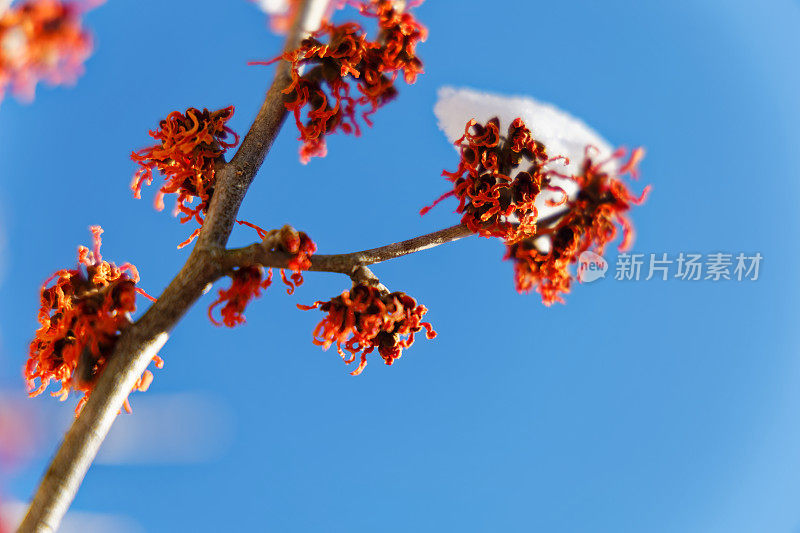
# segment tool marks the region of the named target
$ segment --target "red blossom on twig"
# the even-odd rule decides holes
[[[379,71],[383,73],[390,73],[394,76],[403,71],[405,81],[410,84],[415,83],[417,76],[424,73],[422,62],[416,54],[416,48],[419,42],[425,41],[427,37],[427,29],[419,23],[411,13],[396,8],[393,0],[372,0],[359,6],[361,13],[367,16],[376,18],[380,29],[379,46],[375,50],[380,53]],[[414,5],[420,5],[421,1]]]
[[[155,206],[159,211],[164,208],[163,196],[167,194],[176,194],[175,215],[181,214],[181,224],[194,219],[201,227],[214,191],[216,166],[224,162],[223,153],[240,142],[238,135],[226,125],[235,109],[231,106],[212,112],[207,109],[200,111],[194,108],[187,109],[185,114],[177,111],[170,113],[166,119],[160,121],[158,129],[148,133],[159,143],[131,154],[131,158],[142,167],[135,173],[131,186],[135,198],[141,198],[142,186],[153,182],[153,170],[158,170],[165,178],[166,182],[160,187],[155,199]],[[198,227],[178,248],[188,245],[199,233]],[[195,199],[199,199],[198,204],[192,205]],[[227,142],[232,135],[232,142]]]
[[[220,326],[224,325],[231,328],[246,322],[243,312],[251,300],[261,295],[262,289],[266,289],[271,285],[272,277],[272,269],[264,279],[264,269],[258,265],[240,267],[229,275],[232,281],[229,289],[221,289],[217,299],[210,306],[208,310],[209,317],[213,324]],[[221,310],[222,322],[217,321],[213,315],[214,309],[224,303]]]
[[[261,291],[267,289],[271,284],[273,272],[271,268],[267,269],[267,274],[264,278],[264,268],[258,265],[240,267],[230,275],[232,282],[230,288],[220,290],[217,298],[209,308],[208,313],[212,323],[218,326],[234,327],[245,322],[243,312],[251,300],[261,295]],[[299,232],[287,225],[279,230],[267,231],[254,224],[244,221],[237,221],[240,225],[245,225],[256,230],[269,250],[291,254],[287,267],[293,272],[288,279],[283,268],[279,270],[282,280],[287,286],[287,293],[292,294],[296,288],[303,283],[302,271],[312,266],[310,258],[316,250],[316,244],[303,232]],[[222,322],[217,321],[213,315],[214,309],[224,303],[221,310]]]
[[[548,205],[558,205],[567,199],[566,193],[550,183],[550,175],[543,167],[549,160],[544,146],[533,138],[531,132],[519,117],[509,125],[506,137],[501,137],[499,120],[495,118],[483,125],[472,119],[467,123],[464,135],[454,143],[460,147],[461,158],[456,172],[443,171],[443,175],[454,184],[453,189],[436,200],[434,204],[421,210],[420,214],[425,215],[433,206],[452,195],[460,201],[455,212],[462,214],[462,222],[472,231],[482,236],[503,238],[509,245],[536,234],[537,212],[535,202],[541,191],[557,191],[561,197],[558,202],[550,201]],[[525,170],[517,170],[524,163]]]
[[[300,47],[269,62],[256,64],[268,64],[281,59],[291,62],[292,83],[284,90],[286,108],[293,113],[303,144],[300,150],[301,161],[306,164],[312,157],[323,157],[327,153],[325,135],[339,131],[348,134],[361,135],[357,114],[369,125],[373,124],[369,117],[398,94],[394,82],[401,71],[407,83],[414,83],[418,74],[423,73],[422,64],[416,54],[416,44],[426,38],[426,30],[410,13],[397,11],[390,0],[373,0],[359,5],[360,13],[378,19],[379,37],[374,40],[368,39],[362,27],[354,22],[337,25],[324,23],[321,28],[302,41]]]
[[[51,381],[60,381],[61,389],[51,394],[65,401],[71,389],[84,393],[76,412],[83,406],[106,365],[121,332],[131,324],[130,313],[134,313],[137,293],[153,299],[136,286],[139,280],[138,272],[132,264],[126,263],[119,267],[101,259],[100,250],[102,229],[98,226],[91,226],[94,239],[93,251],[81,246],[78,251],[78,268],[60,270],[45,281],[40,292],[39,328],[29,348],[29,358],[24,370],[31,396],[37,396],[45,390]],[[154,376],[148,369],[139,379],[133,390],[146,391]],[[157,356],[153,360],[160,369],[164,362]],[[131,411],[126,399],[125,410]]]
[[[305,232],[298,231],[288,225],[283,226],[280,230],[272,230],[268,231],[256,225],[246,221],[237,221],[238,224],[247,226],[255,229],[262,240],[268,247],[269,251],[277,251],[289,254],[293,257],[289,258],[288,268],[293,272],[288,279],[283,268],[279,270],[282,280],[287,286],[287,293],[292,294],[296,288],[303,283],[302,271],[308,269],[311,265],[311,257],[317,250],[316,245]]]
[[[350,290],[326,302],[318,301],[310,306],[298,304],[298,308],[305,310],[318,308],[327,314],[314,330],[313,343],[327,349],[334,343],[346,364],[351,364],[360,353],[360,364],[351,374],[356,376],[362,372],[367,363],[366,356],[376,349],[387,365],[391,364],[402,355],[402,351],[413,344],[415,334],[425,327],[427,338],[431,339],[437,336],[430,323],[421,321],[427,311],[426,307],[417,304],[416,300],[402,292],[389,293],[374,286],[358,283]],[[342,349],[342,345],[351,354],[349,358]]]
[[[83,72],[83,64],[90,54],[92,47],[91,38],[82,26],[81,15],[90,5],[77,2],[62,2],[58,0],[29,0],[8,8],[0,16],[0,101],[9,85],[16,95],[26,100],[32,100],[37,82],[43,80],[53,85],[73,84]]]
[[[641,148],[634,150],[625,164],[619,166],[615,163],[625,156],[625,149],[617,150],[611,157],[597,163],[590,157],[591,147],[587,147],[585,160],[580,174],[572,177],[580,188],[574,200],[568,201],[568,211],[557,223],[545,229],[540,227],[539,236],[549,236],[550,242],[549,251],[542,252],[532,239],[510,245],[505,258],[514,260],[516,289],[520,292],[528,292],[536,288],[546,305],[564,301],[561,295],[569,292],[572,278],[569,266],[576,263],[581,253],[590,249],[602,255],[607,245],[617,237],[619,227],[624,235],[618,249],[627,250],[633,241],[633,226],[627,214],[631,206],[642,203],[651,189],[648,185],[639,197],[633,195],[619,177],[627,172],[636,177],[638,173],[636,166],[645,153]]]

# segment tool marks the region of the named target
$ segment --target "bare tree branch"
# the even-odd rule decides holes
[[[380,247],[363,251],[336,255],[322,255],[318,254],[311,256],[311,267],[307,270],[341,273],[351,276],[357,267],[378,263],[437,246],[463,238],[473,233],[463,225],[459,224],[439,231]],[[222,272],[229,272],[235,267],[257,264],[267,267],[286,268],[291,256],[284,252],[270,251],[270,243],[256,243],[243,248],[227,250],[221,260]]]
[[[474,234],[463,223],[420,236],[375,248],[356,252],[332,255],[316,254],[311,257],[311,267],[307,270],[340,273],[352,276],[356,268],[382,262],[458,240]],[[221,258],[221,269],[223,273],[229,273],[236,267],[258,264],[265,267],[286,268],[292,255],[283,252],[271,251],[273,243],[267,240],[241,248],[226,250]],[[568,208],[538,220],[538,227],[550,229],[568,212]]]
[[[197,243],[184,266],[160,297],[140,319],[122,334],[108,363],[84,408],[67,433],[40,484],[27,513],[18,531],[23,533],[55,531],[73,499],[101,444],[134,385],[167,339],[170,331],[201,294],[206,286],[220,276],[220,259],[240,205],[248,188],[286,117],[282,91],[290,84],[289,65],[281,61],[261,109],[233,159],[221,169],[213,198]],[[285,51],[295,50],[308,30],[318,28],[329,0],[303,0],[296,19],[286,41]]]

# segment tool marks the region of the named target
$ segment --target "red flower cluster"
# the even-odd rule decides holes
[[[272,230],[268,231],[256,225],[246,221],[237,221],[238,224],[247,226],[256,230],[263,242],[271,244],[269,250],[283,252],[291,255],[288,265],[289,270],[293,271],[289,279],[287,279],[284,269],[280,269],[282,281],[287,285],[287,294],[293,294],[294,290],[303,283],[302,271],[311,267],[311,257],[317,250],[316,245],[305,232],[299,232],[287,224],[279,230]]]
[[[251,300],[261,295],[261,290],[266,289],[271,285],[272,277],[272,269],[264,279],[264,269],[258,265],[238,267],[230,276],[232,283],[228,289],[221,289],[217,299],[210,306],[208,312],[209,317],[213,324],[220,326],[224,325],[230,328],[246,322],[243,312]],[[221,309],[222,322],[217,321],[213,315],[213,310],[222,303],[226,304]]]
[[[264,268],[258,265],[240,267],[230,275],[232,282],[230,288],[220,290],[218,297],[209,308],[208,313],[212,323],[218,326],[234,327],[245,322],[243,312],[251,300],[261,295],[261,290],[270,287],[272,279],[272,269],[269,268],[265,279]],[[279,230],[267,231],[249,222],[237,221],[238,223],[254,228],[265,242],[270,244],[270,250],[291,254],[287,267],[293,272],[288,279],[284,269],[280,269],[281,278],[287,286],[287,293],[292,294],[296,288],[303,283],[302,270],[307,270],[311,265],[310,257],[316,250],[316,244],[303,232],[299,232],[287,225]],[[214,308],[224,303],[225,304],[221,310],[222,322],[218,322],[213,315]]]
[[[398,95],[394,83],[401,70],[407,83],[414,83],[418,74],[422,73],[422,63],[416,55],[416,44],[426,38],[426,29],[410,14],[395,10],[392,0],[373,0],[360,6],[362,14],[377,18],[380,33],[377,39],[369,40],[358,23],[335,25],[325,22],[320,29],[302,41],[301,47],[265,64],[282,59],[291,63],[292,83],[285,89],[287,109],[293,112],[303,145],[300,150],[301,162],[306,163],[313,157],[322,157],[326,155],[325,135],[339,131],[349,134],[361,135],[356,113],[359,108],[366,108],[361,113],[363,120],[371,126],[369,116]],[[355,86],[359,94],[353,95],[351,84]],[[304,108],[308,111],[303,119]],[[306,72],[300,73],[305,66]]]
[[[81,25],[81,16],[85,8],[76,3],[68,3],[57,0],[28,0],[6,10],[0,17],[0,101],[9,85],[18,96],[28,100],[33,98],[36,84],[42,79],[53,85],[74,83],[83,71],[83,64],[90,54],[92,45],[90,36]]]
[[[163,198],[165,194],[177,194],[175,214],[182,213],[181,224],[193,219],[202,226],[214,189],[216,166],[224,162],[223,155],[228,149],[239,143],[239,136],[225,125],[235,111],[231,106],[215,111],[188,108],[184,114],[177,111],[170,113],[166,119],[160,121],[158,129],[148,133],[159,143],[131,154],[131,158],[141,166],[134,176],[131,186],[135,198],[140,198],[143,184],[151,185],[153,178],[153,170],[157,169],[167,181],[158,191],[155,201],[156,210],[164,209]],[[188,245],[199,233],[199,227],[178,248]],[[191,205],[196,197],[200,200],[198,204]],[[232,142],[228,142],[229,136],[233,136]]]
[[[601,255],[607,244],[615,239],[618,233],[618,226],[622,228],[623,236],[619,249],[626,250],[633,240],[633,227],[627,216],[630,207],[642,203],[650,190],[647,186],[639,198],[633,195],[619,177],[627,173],[637,178],[636,166],[645,153],[641,148],[634,150],[626,163],[618,167],[614,163],[625,156],[625,150],[618,150],[609,159],[599,162],[593,161],[587,148],[585,161],[580,174],[572,178],[581,187],[575,199],[569,201],[567,213],[555,224],[539,232],[540,236],[550,236],[550,250],[546,253],[539,250],[532,239],[509,245],[505,259],[514,259],[516,287],[519,292],[528,292],[535,287],[547,306],[555,302],[564,302],[561,295],[569,292],[572,279],[568,266],[577,262],[581,253],[591,249]]]
[[[121,332],[131,324],[130,314],[136,310],[135,300],[137,293],[150,297],[135,285],[140,280],[135,266],[126,263],[120,267],[102,260],[100,250],[102,228],[93,225],[94,248],[78,247],[78,268],[60,270],[44,282],[40,295],[41,305],[38,316],[40,327],[30,345],[29,358],[24,370],[31,397],[41,394],[52,380],[61,381],[61,389],[51,394],[65,400],[73,389],[84,393],[76,412],[84,405],[106,365]],[[146,370],[133,389],[143,391],[148,388],[154,375]],[[153,360],[160,369],[164,362],[157,356]],[[130,408],[126,400],[125,409],[129,412]]]
[[[284,269],[280,269],[281,278],[287,286],[287,293],[292,294],[296,287],[300,286],[303,282],[302,271],[311,267],[311,256],[315,253],[317,248],[315,243],[303,232],[298,232],[289,226],[285,226],[280,231],[277,244],[274,250],[290,254],[292,256],[288,263],[288,267],[292,272],[290,281],[286,276]]]
[[[423,64],[416,54],[416,47],[418,43],[424,41],[427,36],[427,29],[419,23],[413,15],[406,11],[396,9],[393,0],[372,0],[359,6],[361,13],[367,16],[376,18],[381,32],[379,38],[381,45],[377,50],[380,54],[380,59],[378,63],[378,71],[382,73],[390,72],[394,78],[402,69],[406,83],[414,84],[418,75],[424,73]],[[423,3],[419,1],[416,5]]]
[[[360,364],[351,374],[356,376],[362,372],[367,363],[366,356],[377,348],[379,353],[388,366],[402,355],[402,350],[411,346],[414,341],[414,335],[424,327],[427,338],[431,339],[437,336],[430,323],[421,321],[427,311],[425,307],[417,304],[416,300],[402,292],[389,293],[376,287],[361,283],[327,302],[318,301],[310,306],[298,305],[299,309],[308,310],[318,308],[327,314],[314,330],[314,343],[326,349],[335,343],[338,351],[347,364],[352,363],[360,352]],[[347,351],[352,355],[348,358],[342,350],[342,342]]]
[[[455,172],[444,171],[443,175],[454,184],[454,188],[419,213],[423,215],[445,198],[454,196],[460,201],[456,211],[462,214],[462,222],[472,231],[482,236],[503,238],[507,244],[515,243],[536,234],[537,210],[534,204],[537,197],[544,190],[559,191],[563,197],[557,205],[566,201],[567,196],[564,191],[550,183],[550,174],[542,169],[548,161],[545,147],[533,139],[531,132],[519,117],[509,125],[506,136],[501,138],[499,120],[495,117],[485,125],[479,124],[474,120],[468,122],[463,136],[454,143],[460,147],[461,157],[458,168]],[[526,170],[515,171],[524,161],[527,166]],[[509,220],[513,216],[517,221]]]

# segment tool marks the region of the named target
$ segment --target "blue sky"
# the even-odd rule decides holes
[[[292,297],[276,285],[247,309],[248,324],[233,331],[212,327],[206,316],[210,293],[187,315],[161,353],[166,363],[147,394],[133,395],[134,418],[154,416],[156,399],[197,398],[195,405],[161,424],[212,446],[196,456],[116,460],[93,466],[74,504],[75,510],[123,516],[147,531],[271,530],[276,531],[797,531],[800,526],[800,359],[797,355],[798,165],[800,6],[797,2],[690,1],[665,2],[461,2],[429,0],[416,11],[430,32],[420,51],[427,73],[375,116],[375,126],[360,137],[331,137],[328,157],[300,166],[294,128],[284,129],[246,199],[240,216],[268,228],[290,223],[315,239],[321,253],[353,252],[455,224],[449,203],[420,218],[417,211],[444,192],[441,170],[457,167],[457,156],[437,128],[432,111],[438,87],[448,85],[537,97],[579,116],[614,144],[647,147],[641,182],[654,185],[648,204],[634,211],[637,253],[756,253],[765,256],[758,282],[601,281],[576,287],[564,306],[544,307],[536,295],[517,295],[500,242],[471,238],[374,268],[389,288],[405,291],[426,305],[439,337],[418,342],[391,368],[373,361],[360,377],[352,377],[334,352],[323,352],[310,341],[319,313],[296,311],[295,304],[330,298],[348,287],[349,280],[334,274],[311,274]],[[137,264],[147,291],[158,295],[188,255],[174,248],[190,230],[151,206],[152,191],[139,201],[130,198],[131,152],[148,144],[147,131],[172,110],[236,105],[233,128],[244,133],[271,78],[273,67],[248,67],[246,61],[274,57],[282,42],[266,30],[263,16],[248,1],[142,0],[138,3],[111,1],[88,15],[97,49],[75,89],[40,87],[32,106],[7,98],[0,108],[0,218],[7,240],[0,294],[0,385],[5,399],[25,396],[20,373],[36,323],[37,287],[52,271],[74,263],[76,245],[89,243],[88,225],[102,224],[106,259]],[[34,455],[16,468],[1,471],[3,499],[25,500],[31,495],[74,405],[41,397],[26,401],[40,433]],[[254,234],[240,227],[231,243],[251,243]]]

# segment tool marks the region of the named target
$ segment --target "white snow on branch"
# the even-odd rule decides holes
[[[270,14],[284,14],[288,11],[289,7],[289,0],[253,0],[265,13]]]
[[[596,132],[580,120],[550,104],[538,101],[529,97],[509,97],[463,88],[444,87],[439,90],[437,102],[434,109],[440,127],[450,141],[454,142],[463,135],[466,123],[473,118],[483,123],[496,116],[500,119],[500,134],[504,136],[510,123],[517,118],[521,118],[530,130],[536,140],[544,144],[550,157],[564,156],[570,159],[569,167],[560,166],[562,173],[574,174],[580,167],[586,146],[591,145],[599,150],[597,158],[608,158],[613,151],[611,145]]]

